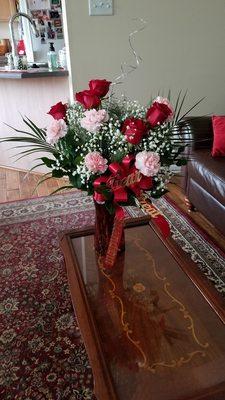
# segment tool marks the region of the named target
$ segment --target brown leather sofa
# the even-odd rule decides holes
[[[190,159],[187,166],[183,167],[183,185],[189,208],[191,211],[195,208],[199,211],[217,228],[225,235],[225,157],[212,157],[211,152],[213,137],[213,132],[211,118],[207,116],[205,117],[195,117],[189,118],[182,122],[181,130],[186,139],[191,140],[191,143],[187,151],[189,153]]]

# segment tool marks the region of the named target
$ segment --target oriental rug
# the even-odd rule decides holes
[[[91,198],[80,192],[2,204],[0,206],[0,399],[6,400],[94,400],[92,392],[93,382],[92,373],[73,310],[70,298],[64,261],[59,246],[58,235],[61,231],[94,224],[94,210]],[[162,210],[170,223],[173,237],[192,258],[196,262],[200,269],[214,284],[221,295],[225,294],[225,275],[224,271],[225,255],[212,243],[183,215],[170,203],[165,199],[161,199],[156,202],[157,207]],[[128,213],[132,216],[137,216],[140,212],[128,206]]]

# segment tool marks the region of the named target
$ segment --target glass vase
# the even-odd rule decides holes
[[[95,217],[95,225],[94,244],[97,254],[104,256],[106,255],[110,240],[112,233],[115,217],[115,213],[110,213],[107,209],[104,204],[99,204],[94,201],[96,214]],[[122,233],[122,234],[118,250],[120,252],[125,250],[125,242],[124,227]]]

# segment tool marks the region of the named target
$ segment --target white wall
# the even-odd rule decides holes
[[[163,88],[167,94],[169,87],[175,95],[181,89],[189,91],[189,105],[205,95],[206,99],[196,111],[197,114],[210,113],[220,113],[225,114],[225,93],[223,84],[225,73],[225,31],[224,27],[225,13],[225,4],[223,0],[114,0],[115,15],[107,17],[88,17],[88,0],[66,0],[74,90],[83,90],[87,85],[89,79],[97,77],[111,79],[119,74],[121,61],[133,61],[128,46],[128,34],[137,27],[131,18],[142,17],[148,21],[148,27],[135,38],[135,46],[144,61],[139,70],[131,75],[121,90],[131,97],[144,102]]]
[[[8,22],[0,22],[0,38],[3,39],[8,39],[10,38],[9,27]]]

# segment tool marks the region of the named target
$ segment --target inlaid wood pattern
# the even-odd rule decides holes
[[[126,252],[120,253],[113,268],[109,270],[103,268],[102,257],[94,253],[93,238],[93,228],[70,231],[61,238],[61,246],[65,259],[71,296],[94,376],[94,391],[98,400],[144,400],[148,399],[167,400],[204,400],[224,400],[225,396],[224,370],[225,366],[225,351],[224,340],[225,328],[224,301],[206,281],[189,256],[171,238],[163,239],[152,226],[146,225],[129,228],[128,221],[126,232]],[[221,320],[215,314],[220,316]]]

